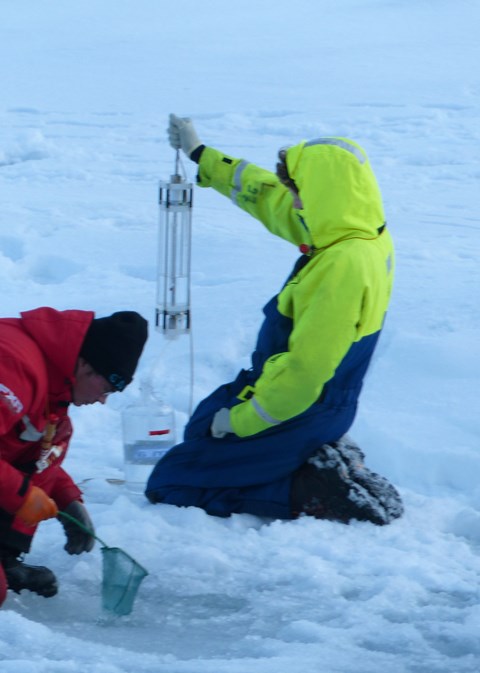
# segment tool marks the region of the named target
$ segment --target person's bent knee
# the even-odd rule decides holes
[[[5,575],[3,569],[3,568],[0,564],[0,606],[3,604],[6,598],[7,594],[7,584]]]
[[[149,502],[153,504],[160,503],[161,501],[155,490],[146,490],[144,494],[149,501]]]

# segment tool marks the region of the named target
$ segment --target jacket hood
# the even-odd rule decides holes
[[[287,149],[286,156],[288,173],[297,186],[303,206],[303,216],[315,248],[323,248],[346,238],[375,238],[385,219],[380,191],[365,151],[353,141],[343,138],[319,138],[311,141],[304,141]]]
[[[94,313],[90,311],[72,310],[59,311],[48,307],[43,307],[20,313],[24,329],[40,348],[49,363],[53,364],[60,374],[67,378],[73,378],[77,360],[87,330],[94,317]]]

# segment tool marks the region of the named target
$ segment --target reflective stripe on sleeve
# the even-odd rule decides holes
[[[254,396],[251,401],[255,410],[262,420],[272,425],[277,425],[283,422],[270,416],[258,403]]]
[[[44,432],[38,430],[31,422],[28,416],[24,415],[21,419],[25,427],[23,431],[19,435],[20,439],[24,441],[34,442],[39,440],[44,436]]]
[[[232,201],[236,204],[238,195],[241,191],[241,177],[243,172],[250,162],[242,160],[236,168],[233,178],[233,186],[230,197]]]
[[[305,143],[304,148],[316,145],[328,145],[337,146],[351,153],[358,159],[361,164],[365,163],[366,157],[358,147],[342,139],[338,138],[320,138],[312,140]]]

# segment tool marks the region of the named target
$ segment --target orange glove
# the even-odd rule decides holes
[[[58,509],[54,501],[46,494],[44,490],[36,486],[32,486],[22,506],[17,510],[16,515],[27,525],[33,526],[44,520],[56,517],[58,513]]]

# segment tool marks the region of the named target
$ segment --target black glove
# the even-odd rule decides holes
[[[71,555],[78,555],[84,552],[88,552],[92,550],[94,546],[95,540],[93,536],[94,532],[93,524],[85,507],[80,501],[72,501],[64,510],[64,512],[78,520],[83,526],[92,531],[92,535],[88,534],[85,530],[65,517],[60,516],[58,517],[64,528],[67,539],[64,549]]]

